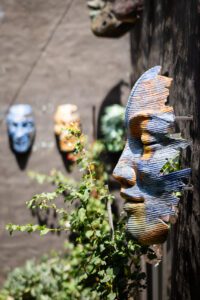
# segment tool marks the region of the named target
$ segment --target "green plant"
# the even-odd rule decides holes
[[[129,299],[138,293],[141,289],[145,288],[145,273],[141,272],[140,259],[143,254],[147,255],[151,259],[155,258],[155,254],[147,247],[142,246],[133,240],[127,237],[125,232],[125,218],[115,219],[115,228],[113,224],[113,216],[111,210],[111,204],[115,197],[110,193],[106,181],[107,177],[104,171],[104,167],[99,160],[99,156],[104,147],[99,143],[95,143],[89,151],[86,150],[82,142],[78,142],[76,149],[78,156],[77,162],[82,172],[82,178],[78,184],[68,179],[59,172],[53,171],[50,176],[31,173],[30,175],[35,178],[41,183],[46,180],[56,185],[55,191],[50,193],[44,193],[34,196],[27,204],[28,208],[41,210],[54,209],[58,215],[58,224],[57,228],[49,228],[45,225],[41,226],[34,224],[18,225],[8,224],[7,229],[12,234],[14,230],[31,232],[39,230],[42,236],[50,231],[71,231],[75,236],[74,243],[66,242],[68,247],[65,261],[61,261],[68,269],[63,268],[61,281],[65,288],[62,290],[65,296],[63,299],[90,299],[88,300],[108,299],[112,300],[117,299]],[[62,208],[57,208],[57,198],[62,195],[64,203]],[[30,288],[30,283],[26,280],[25,286],[19,283],[23,292]],[[33,299],[37,300],[50,299],[58,299],[56,298],[42,298],[38,295],[34,294]],[[25,294],[19,298],[16,292],[14,296],[16,300],[26,300]],[[73,204],[71,211],[64,206],[67,203]],[[11,285],[7,284],[7,290],[11,291]],[[48,282],[49,272],[46,277]],[[34,281],[33,286],[38,285]],[[62,268],[60,264],[58,268]]]
[[[173,172],[177,171],[181,169],[180,159],[180,155],[176,155],[173,159],[166,161],[165,165],[162,167],[161,171],[160,171],[162,175],[166,175]],[[174,193],[177,197],[181,197],[182,193],[180,192],[176,192]]]
[[[124,139],[125,133],[124,120],[125,108],[122,106],[117,104],[113,104],[115,105],[108,106],[105,110],[104,114],[101,119],[101,130],[103,137],[103,141],[108,152],[118,152],[123,150],[125,143]]]
[[[80,299],[86,300],[93,299],[97,299],[95,293],[92,294],[89,289],[85,289],[80,292],[79,286],[77,284],[76,279],[71,274],[74,262],[74,257],[71,261],[66,258],[61,258],[56,256],[54,257],[44,257],[38,264],[33,260],[29,260],[23,267],[14,269],[9,275],[3,289],[2,294],[2,299],[7,299],[8,294],[11,299],[22,300],[51,300]],[[78,254],[76,248],[76,256]]]
[[[181,169],[180,160],[180,156],[178,155],[176,155],[173,159],[169,160],[167,160],[165,164],[162,168],[161,171],[162,175],[165,175]]]
[[[65,292],[66,294],[64,283],[67,278],[67,266],[63,260],[59,258],[51,258],[53,259],[44,260],[38,265],[33,259],[27,262],[24,267],[17,268],[9,274],[8,278],[4,287],[4,291],[8,291],[9,295],[15,299],[30,299],[28,300],[37,299],[45,300],[54,299],[65,299]]]

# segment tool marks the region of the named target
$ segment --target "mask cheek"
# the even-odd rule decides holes
[[[16,152],[21,153],[27,152],[30,148],[33,142],[34,134],[33,132],[30,133],[26,132],[20,135],[21,136],[14,135],[11,137],[12,145],[13,148]]]
[[[8,126],[8,135],[11,136],[15,135],[16,129],[16,127],[15,126],[11,124],[11,125]]]
[[[63,126],[59,124],[55,124],[54,129],[54,131],[56,135],[60,135],[62,130]]]
[[[66,152],[70,152],[74,150],[77,142],[77,138],[76,137],[69,134],[64,134],[64,133],[59,136],[59,140],[60,150]]]
[[[26,134],[28,137],[30,141],[30,143],[32,143],[34,139],[35,134],[35,130],[31,130],[26,133]]]
[[[169,216],[165,216],[165,218],[157,218],[153,220],[148,220],[146,216],[146,207],[145,203],[127,203],[124,207],[125,210],[128,214],[127,230],[129,233],[131,235],[141,243],[141,244],[146,245],[158,244],[162,243],[166,240],[169,229],[169,225],[165,223],[166,219]]]

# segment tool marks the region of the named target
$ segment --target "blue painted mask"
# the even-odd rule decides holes
[[[150,245],[164,242],[167,236],[170,221],[176,213],[176,208],[179,199],[175,193],[183,188],[184,184],[182,180],[190,175],[190,169],[186,169],[173,172],[169,174],[163,174],[162,169],[166,162],[171,160],[179,154],[181,148],[187,147],[188,143],[173,133],[175,116],[172,107],[165,105],[169,92],[172,79],[164,76],[159,75],[161,67],[157,66],[147,71],[138,79],[131,92],[126,109],[125,116],[125,123],[127,130],[127,142],[124,150],[113,172],[113,177],[121,183],[121,195],[125,200],[124,210],[127,212],[127,232],[142,244]]]
[[[30,150],[31,147],[34,139],[35,133],[35,123],[31,106],[27,104],[18,104],[10,107],[9,111],[7,115],[7,121],[8,133],[13,150],[17,153],[25,153]]]

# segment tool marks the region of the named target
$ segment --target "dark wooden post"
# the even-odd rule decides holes
[[[174,79],[170,95],[169,103],[174,106],[176,115],[194,115],[193,121],[177,120],[177,126],[181,132],[183,137],[192,141],[192,145],[183,154],[183,166],[192,167],[192,173],[191,182],[194,186],[194,192],[187,191],[180,202],[179,209],[180,209],[179,218],[174,230],[175,238],[172,246],[173,256],[171,274],[167,274],[168,279],[171,279],[171,293],[170,300],[185,300],[200,299],[200,286],[199,282],[200,274],[200,26],[199,22],[200,14],[198,10],[199,0],[181,0],[177,1],[171,0],[146,0],[144,8],[143,16],[131,33],[131,42],[132,76],[133,82],[146,70],[155,65],[161,65],[163,74],[168,75]]]
[[[173,61],[175,61],[174,71],[175,77],[174,84],[175,88],[173,93],[174,99],[177,99],[175,106],[177,113],[182,115],[193,114],[193,122],[179,122],[181,131],[186,138],[192,140],[193,144],[183,155],[183,161],[186,166],[190,165],[192,169],[192,183],[194,187],[193,193],[188,191],[183,198],[179,206],[180,212],[178,222],[175,229],[174,250],[174,257],[172,267],[172,289],[171,300],[185,300],[200,299],[200,287],[198,278],[200,278],[200,83],[200,35],[198,5],[198,1],[180,1],[177,5],[177,11],[181,12],[182,18],[175,12],[174,25],[177,31],[174,35],[174,41],[176,38],[176,49],[175,46]]]

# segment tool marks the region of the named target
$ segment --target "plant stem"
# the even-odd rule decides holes
[[[112,241],[114,238],[114,230],[113,219],[111,206],[111,202],[108,198],[107,204],[107,208],[109,221],[110,229],[111,227]]]

